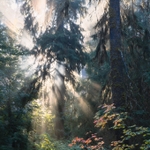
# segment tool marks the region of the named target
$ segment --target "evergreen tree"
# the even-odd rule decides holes
[[[109,62],[109,55],[110,57],[110,76],[109,80],[107,77],[108,82],[106,83],[112,83],[108,85],[109,87],[108,89],[112,88],[111,89],[112,97],[112,101],[116,106],[117,107],[122,106],[125,101],[125,92],[124,81],[125,77],[124,70],[124,64],[122,56],[121,43],[121,27],[120,8],[120,1],[113,1],[109,0],[109,6],[107,3],[104,10],[104,14],[102,16],[98,21],[94,27],[97,31],[96,34],[92,35],[93,39],[99,40],[98,41],[97,47],[96,47],[94,60],[98,63],[100,67],[104,65],[107,62]],[[108,47],[108,40],[110,43],[110,51],[106,51],[106,47]],[[105,86],[101,89],[105,89],[106,86],[104,85]],[[110,93],[110,89],[109,92],[107,93]]]
[[[82,1],[69,1],[67,0],[61,1],[52,1],[55,8],[53,18],[52,27],[47,27],[43,34],[38,27],[38,23],[33,16],[34,12],[33,11],[32,1],[26,1],[22,7],[22,11],[25,15],[25,28],[33,35],[35,46],[31,52],[36,58],[42,57],[42,59],[36,59],[40,62],[35,73],[37,76],[37,81],[44,83],[49,78],[51,78],[53,83],[52,90],[55,98],[56,104],[53,108],[54,108],[56,118],[55,127],[56,135],[58,139],[64,136],[64,107],[65,85],[65,81],[71,81],[73,84],[75,80],[74,78],[73,71],[79,71],[84,64],[85,60],[82,43],[83,41],[83,37],[80,31],[81,31],[80,26],[76,22],[79,10],[84,7],[81,6]],[[39,38],[37,35],[38,31],[40,34]],[[52,8],[48,5],[48,10]]]
[[[110,52],[111,70],[111,79],[112,85],[111,83],[112,93],[112,99],[116,107],[122,106],[122,105],[124,102],[125,93],[124,84],[124,77],[123,68],[124,68],[122,59],[121,54],[121,31],[120,8],[120,1],[118,0],[110,0],[110,6],[109,10],[110,18]]]
[[[28,146],[29,142],[27,137],[27,133],[30,129],[30,118],[28,115],[28,109],[24,108],[22,104],[22,96],[20,92],[20,90],[24,81],[23,76],[20,72],[18,65],[18,60],[21,53],[20,52],[18,48],[15,44],[14,40],[7,35],[7,29],[2,25],[0,25],[0,117],[0,130],[1,134],[0,139],[0,149],[5,150],[5,149],[16,150],[14,149],[22,150],[20,149],[26,150]]]

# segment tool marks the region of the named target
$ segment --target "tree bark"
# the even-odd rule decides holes
[[[109,0],[110,4],[109,11],[110,17],[109,21],[110,29],[110,56],[111,68],[111,72],[112,96],[112,101],[113,101],[115,106],[118,107],[123,105],[124,101],[125,92],[124,85],[124,79],[123,66],[123,62],[121,54],[121,28],[120,11],[120,0]]]

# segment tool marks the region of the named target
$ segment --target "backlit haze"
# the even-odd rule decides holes
[[[23,4],[20,2],[16,4],[16,0],[0,0],[0,5],[1,19],[3,24],[4,24],[11,30],[10,35],[15,37],[19,43],[26,47],[30,49],[34,46],[32,38],[30,34],[24,28],[24,19],[21,13],[20,12],[20,6]],[[88,2],[87,5],[88,9],[89,7],[88,14],[83,18],[84,17],[79,17],[78,24],[80,24],[83,29],[84,29],[83,34],[85,38],[84,39],[85,44],[87,41],[91,40],[90,35],[96,31],[93,28],[94,25],[99,19],[103,13],[104,9],[104,5],[106,4],[106,0],[102,0],[102,3],[96,7],[98,5],[93,5],[92,7],[88,6]],[[34,15],[36,18],[38,22],[40,27],[40,31],[38,32],[42,32],[46,29],[47,25],[51,26],[51,22],[53,18],[53,13],[54,7],[52,3],[50,10],[47,5],[46,0],[32,0],[33,7],[34,11]],[[71,85],[67,85],[67,87],[71,93],[73,93],[75,97],[77,97],[76,105],[80,107],[86,116],[89,117],[93,114],[89,104],[80,95],[80,94],[75,91]],[[38,61],[34,62],[35,58],[33,57],[24,57],[20,62],[21,68],[25,69],[29,68],[27,73],[26,74],[27,76],[31,75],[39,62]],[[39,102],[43,102],[47,99],[48,99],[52,102],[49,102],[54,105],[55,101],[51,98],[53,97],[54,99],[53,93],[48,90],[49,96],[48,94],[48,98],[42,96],[46,90],[44,89],[51,89],[51,87],[49,79],[48,78],[47,82],[44,82],[41,91],[41,97],[39,97]],[[76,75],[77,78],[81,78],[88,77],[84,69],[81,73],[82,76]],[[92,83],[92,86],[98,90],[100,88],[98,84]],[[54,80],[55,84],[61,85],[61,80],[59,83],[59,80]],[[90,49],[86,47],[86,50],[90,51]],[[62,68],[58,70],[64,69],[62,65]],[[45,110],[44,106],[42,109]],[[57,67],[57,64],[56,66],[53,67]]]
[[[27,47],[28,48],[32,48],[33,46],[32,38],[28,32],[24,30],[22,30],[24,27],[24,20],[22,15],[20,12],[20,7],[22,3],[23,2],[18,2],[16,5],[16,0],[0,0],[1,5],[0,6],[0,11],[2,16],[2,20],[5,25],[14,33],[19,37],[18,40],[22,45]],[[106,0],[103,0],[100,6],[98,7],[96,7],[96,5],[89,8],[88,13],[85,17],[84,19],[83,17],[81,18],[79,17],[78,23],[80,23],[82,27],[83,27],[85,31],[83,33],[85,36],[85,41],[89,40],[89,36],[90,36],[92,32],[94,32],[92,27],[93,27],[96,22],[102,14],[104,9],[103,9],[106,3]],[[33,7],[34,11],[34,14],[39,24],[41,30],[44,31],[47,25],[50,24],[51,21],[53,16],[53,6],[51,3],[51,8],[49,9],[46,3],[46,0],[32,0]],[[88,4],[87,7],[89,7]],[[100,8],[100,12],[99,10]]]

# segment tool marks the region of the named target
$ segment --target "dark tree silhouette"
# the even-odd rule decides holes
[[[124,78],[123,67],[123,63],[121,55],[121,28],[120,11],[120,0],[110,0],[110,6],[109,11],[110,17],[109,21],[110,25],[110,52],[111,70],[111,80],[112,96],[112,100],[114,103],[116,107],[118,107],[122,105],[124,101],[125,92],[124,87]]]
[[[35,17],[33,12],[34,10],[32,5],[32,1],[27,1],[23,4],[22,8],[22,12],[25,18],[25,29],[30,32],[34,40],[35,45],[31,52],[36,58],[42,55],[41,63],[39,64],[35,73],[37,76],[37,81],[44,82],[47,78],[51,78],[54,81],[52,90],[54,95],[55,100],[57,105],[53,106],[56,118],[54,125],[55,134],[57,138],[62,138],[64,135],[64,124],[63,126],[64,118],[64,113],[63,115],[64,108],[65,84],[65,80],[74,82],[73,71],[80,70],[82,65],[84,65],[84,55],[82,43],[83,42],[83,38],[80,27],[75,21],[78,17],[79,12],[82,7],[82,1],[70,1],[66,0],[62,1],[58,0],[53,2],[54,8],[55,8],[54,12],[54,16],[51,27],[47,27],[43,34],[40,30],[39,25]],[[49,3],[47,3],[48,10],[52,9]],[[61,70],[65,70],[62,74]],[[38,31],[40,34],[38,35]]]

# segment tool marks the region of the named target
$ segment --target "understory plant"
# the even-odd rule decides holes
[[[113,150],[148,150],[150,147],[150,129],[149,127],[139,126],[135,124],[134,123],[133,119],[127,112],[123,111],[124,109],[122,108],[116,109],[114,105],[112,104],[110,105],[105,105],[101,106],[95,116],[95,122],[94,120],[95,127],[99,129],[97,133],[95,134],[90,133],[90,137],[86,138],[79,138],[77,137],[73,139],[71,144],[68,146],[72,147],[76,145],[80,146],[81,149],[96,150],[110,149]],[[105,140],[107,139],[108,141],[109,136],[113,136],[109,142]],[[114,136],[110,135],[114,133]],[[103,134],[106,134],[106,138],[105,135]]]

